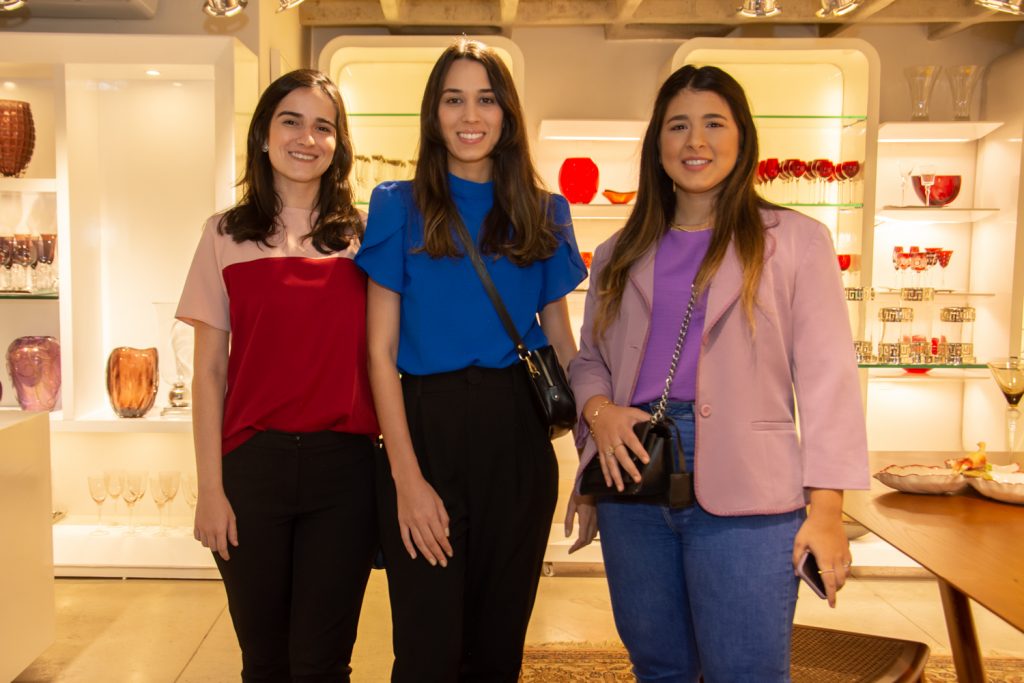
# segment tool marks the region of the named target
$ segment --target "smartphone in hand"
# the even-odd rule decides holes
[[[826,588],[823,580],[815,557],[807,548],[804,552],[797,566],[797,574],[812,590],[817,596],[823,599],[827,598]]]

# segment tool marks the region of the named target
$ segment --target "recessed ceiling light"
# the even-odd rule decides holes
[[[857,9],[863,0],[821,0],[821,9],[815,14],[820,18],[827,18],[843,16]]]
[[[985,8],[1018,16],[1024,16],[1024,8],[1022,8],[1022,0],[975,0],[975,4]]]
[[[25,3],[24,0],[0,0],[0,11],[13,11],[19,9],[24,6]]]
[[[777,16],[783,12],[777,0],[744,0],[742,7],[738,9],[741,16],[756,18]]]
[[[214,17],[230,17],[235,15],[244,10],[247,4],[248,0],[205,0],[203,11],[208,15]]]
[[[161,72],[155,69],[149,69],[145,71],[145,74],[152,77],[160,76]]]

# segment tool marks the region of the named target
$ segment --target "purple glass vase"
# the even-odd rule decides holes
[[[55,338],[47,336],[29,336],[15,339],[8,348],[6,356],[8,370],[15,388],[18,402],[23,410],[38,411],[48,411],[53,409],[59,399],[61,380],[60,345]]]

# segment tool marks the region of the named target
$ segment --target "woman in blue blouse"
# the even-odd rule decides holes
[[[576,354],[564,297],[587,275],[573,236],[567,202],[543,190],[530,160],[523,113],[512,78],[497,54],[481,43],[463,38],[444,51],[430,74],[422,102],[419,159],[414,181],[382,183],[372,193],[367,228],[356,263],[369,274],[368,327],[371,384],[387,451],[378,480],[381,532],[392,606],[395,660],[392,681],[516,681],[557,495],[557,466],[547,432],[533,405],[517,354],[452,227],[461,220],[476,244],[520,334],[531,349],[551,343],[564,365]]]

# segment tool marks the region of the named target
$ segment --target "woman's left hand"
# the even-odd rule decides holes
[[[842,522],[842,492],[828,489],[816,489],[811,492],[808,516],[796,534],[793,551],[793,565],[795,570],[805,549],[809,549],[816,559],[826,590],[828,604],[834,608],[836,604],[836,594],[843,587],[849,574],[852,560],[848,541]]]
[[[571,537],[574,525],[574,518],[578,516],[579,522],[579,530],[577,539],[569,549],[568,555],[590,544],[597,535],[597,511],[596,504],[592,496],[585,496],[577,493],[573,493],[568,503],[564,524],[565,537]]]

